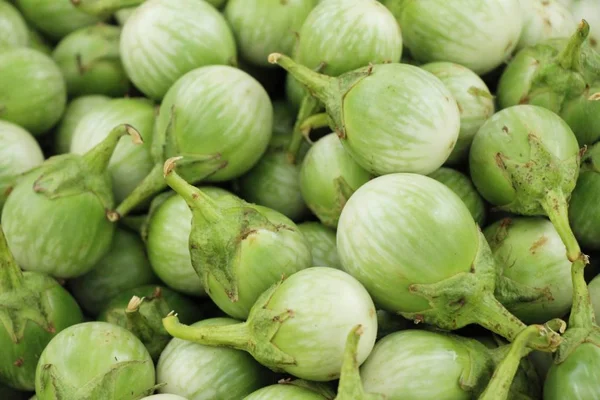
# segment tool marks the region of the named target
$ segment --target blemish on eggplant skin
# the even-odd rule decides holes
[[[24,362],[23,358],[20,357],[12,364],[17,367],[21,367],[24,363]]]
[[[532,254],[536,254],[536,252],[548,242],[548,239],[545,235],[541,237],[533,243],[529,250]]]

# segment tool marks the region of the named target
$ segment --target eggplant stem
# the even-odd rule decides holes
[[[289,57],[279,53],[273,53],[269,55],[268,60],[271,64],[278,64],[283,68],[308,89],[310,93],[321,101],[325,102],[327,98],[328,90],[330,83],[336,79],[319,73],[311,69],[294,61]]]
[[[307,94],[302,101],[292,133],[292,137],[287,150],[288,159],[291,164],[295,164],[303,141],[303,135],[301,129],[302,123],[319,109],[319,101],[311,95]]]
[[[479,398],[479,400],[505,400],[509,398],[510,389],[512,382],[520,364],[521,359],[531,351],[528,347],[529,343],[536,339],[543,339],[548,338],[548,333],[545,327],[538,325],[531,325],[520,332],[510,346],[510,350],[503,360],[498,365],[488,385],[485,390]]]
[[[304,137],[308,142],[312,143],[310,139],[310,132],[315,129],[323,128],[328,126],[329,122],[327,113],[321,113],[315,114],[310,116],[303,121],[300,126],[300,131]]]
[[[550,219],[566,248],[569,261],[573,262],[580,258],[581,252],[580,247],[571,229],[568,217],[568,203],[566,197],[561,191],[555,190],[551,190],[546,193],[546,197],[540,204]]]
[[[356,325],[350,332],[347,337],[338,389],[338,393],[334,400],[373,400],[384,399],[383,395],[375,394],[366,394],[361,380],[359,368],[360,366],[357,359],[358,344],[363,331],[362,325]]]
[[[562,68],[577,71],[581,71],[581,49],[590,32],[590,27],[586,20],[581,20],[575,33],[572,35],[567,44],[558,57],[559,62]]]
[[[163,164],[156,164],[146,177],[142,181],[116,208],[108,218],[113,222],[115,222],[128,214],[139,205],[167,187],[167,185],[163,177]]]
[[[210,222],[218,222],[221,218],[220,206],[210,197],[201,190],[190,184],[175,171],[177,161],[182,160],[184,157],[174,157],[167,160],[164,164],[163,170],[164,178],[167,184],[184,199],[192,211],[199,210],[204,218]]]
[[[170,335],[176,338],[210,346],[222,346],[234,348],[240,350],[248,351],[250,346],[249,333],[246,323],[239,323],[228,325],[193,327],[186,325],[180,323],[176,315],[172,313],[163,319],[163,326]]]
[[[134,144],[143,144],[142,138],[139,132],[132,126],[128,124],[121,124],[112,129],[112,130],[104,140],[84,154],[83,158],[91,168],[91,172],[100,173],[104,172],[107,168],[114,151],[121,137],[126,135],[130,135]]]

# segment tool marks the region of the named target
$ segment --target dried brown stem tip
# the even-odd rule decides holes
[[[282,55],[279,53],[271,53],[268,57],[268,62],[272,64],[277,64]]]
[[[182,159],[184,157],[178,156],[177,157],[173,157],[166,160],[163,166],[163,175],[166,177],[168,175],[175,169],[177,161]]]

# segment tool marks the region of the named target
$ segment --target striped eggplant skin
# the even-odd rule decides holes
[[[476,395],[474,386],[485,385],[484,379],[490,377],[494,367],[484,361],[486,351],[485,346],[474,341],[469,341],[470,345],[476,347],[472,349],[463,342],[452,336],[423,330],[405,330],[388,335],[377,343],[371,354],[360,368],[360,372],[365,392],[382,394],[388,400],[435,400],[439,399],[452,400],[470,400]]]
[[[502,110],[490,118],[481,128],[475,136],[470,152],[470,171],[472,180],[480,194],[491,203],[517,213],[527,215],[546,215],[540,203],[539,193],[550,187],[556,190],[560,189],[564,195],[570,194],[575,186],[579,168],[579,147],[575,136],[567,124],[553,112],[539,106],[519,105]],[[542,176],[530,185],[524,188],[513,186],[513,179],[507,171],[506,165],[521,165],[526,164],[540,169],[547,176]],[[504,163],[498,163],[498,153],[502,158]],[[550,164],[538,165],[543,162]]]
[[[81,307],[91,316],[97,316],[115,296],[126,290],[147,284],[158,282],[158,278],[153,272],[147,257],[144,244],[139,236],[132,232],[121,229],[117,229],[111,244],[111,249],[94,267],[91,271],[84,275],[69,281],[69,289]]]
[[[292,311],[294,316],[285,320],[280,326],[272,340],[273,344],[284,353],[294,357],[295,365],[281,365],[286,372],[302,379],[314,381],[330,381],[338,378],[343,360],[346,338],[351,329],[360,323],[364,330],[358,346],[357,360],[360,365],[371,352],[377,335],[377,319],[375,306],[367,290],[352,276],[342,271],[326,267],[312,267],[299,272],[284,280],[271,296],[265,308],[280,314]]]
[[[109,97],[101,95],[91,95],[87,96],[82,96],[74,99],[68,103],[62,118],[56,129],[54,142],[55,146],[54,149],[56,153],[61,154],[70,152],[72,138],[78,124],[87,114],[93,112],[98,107],[110,101]]]
[[[460,129],[458,139],[455,146],[445,164],[452,165],[460,164],[467,160],[469,151],[473,138],[483,123],[494,114],[495,108],[492,96],[486,84],[477,74],[465,67],[458,64],[447,62],[436,62],[423,65],[420,67],[433,74],[443,82],[457,102],[460,114]]]
[[[557,0],[520,0],[523,16],[523,27],[516,50],[518,50],[544,42],[545,40],[557,38],[566,38],[572,35],[577,26],[575,19],[567,7],[563,5]]]
[[[44,349],[53,337],[67,327],[83,322],[83,316],[79,307],[74,298],[55,280],[47,275],[33,272],[23,272],[22,288],[30,292],[28,297],[23,300],[23,307],[13,308],[14,312],[25,320],[22,332],[16,332],[17,343],[12,339],[6,324],[0,330],[0,345],[2,349],[0,353],[0,381],[16,389],[27,391],[33,391],[35,387],[35,372],[39,357]],[[27,315],[37,316],[37,313],[42,313],[46,322],[55,329],[52,331],[45,329],[38,321],[28,320]],[[15,298],[19,297],[19,288],[0,294],[0,305],[6,301],[6,297],[2,299],[3,295]],[[35,301],[39,299],[39,303],[35,303],[33,310],[28,307],[32,307],[31,300]]]
[[[0,4],[0,48],[13,47],[26,47],[29,41],[29,29],[24,19],[17,9],[13,5],[3,0]]]
[[[229,0],[224,10],[224,14],[232,30],[238,44],[240,56],[255,65],[266,67],[273,67],[267,60],[269,53],[278,52],[290,54],[293,50],[297,35],[310,11],[316,6],[318,0],[289,0],[285,1],[277,0]]]
[[[571,263],[566,256],[566,249],[558,233],[550,221],[542,217],[525,218],[521,217],[501,220],[487,227],[484,233],[496,260],[496,265],[500,272],[496,287],[495,296],[510,312],[527,324],[544,323],[554,318],[563,318],[571,308],[573,292],[570,267]]]
[[[151,358],[141,341],[128,331],[118,326],[103,322],[87,322],[72,326],[62,331],[52,339],[41,355],[36,372],[36,395],[39,400],[52,400],[64,398],[94,398],[101,399],[138,398],[153,393],[155,382],[155,369]]]
[[[360,166],[345,149],[336,134],[330,133],[317,141],[308,151],[302,163],[300,172],[299,183],[302,197],[308,206],[324,225],[335,229],[343,208],[351,195],[361,186],[372,178],[371,174]]]
[[[148,224],[145,230],[145,240],[149,260],[152,268],[161,281],[171,288],[182,293],[193,296],[207,296],[200,279],[192,265],[188,242],[191,230],[192,214],[184,199],[178,195],[173,195],[150,211]],[[230,202],[229,204],[237,204],[237,198],[226,190],[210,187],[202,187],[203,192],[216,199]]]
[[[42,164],[44,160],[44,156],[38,143],[29,132],[17,125],[10,122],[0,120],[0,211],[19,175],[29,170]]]
[[[173,338],[162,352],[157,364],[157,384],[167,383],[157,390],[161,393],[167,393],[182,396],[189,400],[214,400],[241,399],[258,389],[270,383],[273,374],[257,362],[247,352],[228,348],[207,346],[180,339]],[[196,323],[191,326],[222,326],[234,324],[240,322],[229,318],[211,318]]]
[[[119,40],[122,29],[111,25],[99,24],[94,26],[82,28],[69,34],[59,42],[52,54],[54,60],[61,69],[67,85],[67,91],[70,97],[75,97],[83,95],[102,94],[113,97],[125,96],[129,88],[129,81],[121,63],[119,52]]]
[[[99,18],[84,13],[76,8],[71,2],[71,0],[16,0],[16,4],[19,9],[27,21],[43,34],[54,40],[58,40],[70,33],[80,28],[93,25],[101,21]]]
[[[0,53],[0,119],[9,121],[20,125],[35,136],[43,134],[55,125],[61,117],[66,105],[66,85],[60,69],[50,57],[38,51],[26,48],[14,48]]]
[[[432,74],[415,66],[403,64],[374,65],[371,73],[352,86],[342,99],[341,119],[345,128],[345,136],[341,138],[345,148],[359,165],[375,175],[403,172],[426,174],[433,172],[444,164],[453,150],[459,136],[460,124],[460,115],[456,100],[440,80]]]
[[[309,389],[291,384],[277,384],[275,385],[271,385],[260,389],[245,397],[244,400],[278,400],[282,399],[291,400],[327,400],[331,399],[319,393]]]
[[[600,347],[592,343],[582,343],[560,364],[553,363],[544,382],[544,400],[557,400],[566,399],[581,400],[594,399],[600,397],[600,387],[598,383],[600,380]]]
[[[43,165],[26,174],[13,189],[2,210],[2,223],[8,244],[18,264],[25,270],[43,272],[58,278],[71,278],[82,275],[91,270],[110,248],[116,224],[111,223],[106,217],[106,210],[98,196],[91,191],[81,191],[73,195],[50,198],[44,194],[35,192],[34,184],[45,170]],[[106,173],[103,178],[104,187],[110,188],[110,178]],[[112,201],[112,197],[109,193],[106,197]]]
[[[571,12],[577,21],[583,19],[587,20],[590,25],[591,30],[589,39],[591,47],[600,52],[600,4],[595,0],[573,0],[569,6]]]
[[[325,266],[338,269],[342,269],[342,267],[337,250],[336,239],[336,232],[333,230],[318,222],[304,222],[297,225],[298,229],[302,232],[310,246],[312,257],[312,266]]]
[[[320,72],[331,76],[335,76],[370,64],[378,64],[386,62],[399,62],[402,54],[402,37],[400,28],[392,13],[376,0],[328,0],[319,3],[311,12],[300,29],[298,42],[293,53],[294,60],[312,69],[323,66]]]
[[[596,320],[600,320],[600,276],[596,276],[588,285],[590,296],[594,310]]]
[[[245,213],[247,209],[252,209],[257,212],[258,216],[253,216],[253,220],[243,214],[247,221],[255,221],[260,218],[261,223],[251,222],[247,223],[252,232],[247,235],[245,230],[239,233],[240,237],[231,237],[230,241],[239,241],[239,251],[228,260],[227,268],[232,267],[232,281],[225,284],[215,276],[214,269],[206,268],[204,263],[194,264],[195,255],[192,253],[192,263],[197,273],[202,275],[208,295],[219,308],[231,317],[242,320],[247,319],[251,308],[256,302],[260,295],[280,280],[282,276],[289,276],[311,266],[312,260],[309,244],[293,222],[282,214],[266,207],[246,204],[240,207],[239,213]],[[202,230],[215,223],[200,220],[196,218],[190,239],[190,246],[193,237],[198,230]],[[190,251],[204,253],[202,258],[198,257],[198,261],[212,260],[206,256],[207,250],[199,249]],[[231,286],[235,286],[237,297],[234,301],[230,296],[229,291]],[[222,264],[217,267],[222,274]]]
[[[457,274],[469,271],[478,251],[478,228],[465,204],[452,190],[432,178],[415,174],[400,173],[385,175],[374,179],[359,188],[349,200],[342,212],[337,233],[337,246],[343,269],[361,282],[370,293],[378,307],[391,312],[416,313],[430,308],[428,301],[408,289],[412,283],[429,284],[440,282]]]
[[[589,147],[582,160],[582,165],[576,186],[572,193],[569,204],[569,220],[574,234],[577,240],[585,249],[596,250],[600,250],[600,207],[598,201],[600,194],[600,143]]]
[[[486,219],[486,206],[480,194],[478,193],[469,177],[458,171],[451,168],[443,167],[428,175],[430,177],[444,184],[460,197],[469,210],[473,218],[478,223],[479,227],[483,227]]]
[[[403,31],[404,43],[415,59],[422,62],[447,61],[463,65],[480,75],[490,72],[508,59],[518,43],[522,28],[522,15],[519,0],[462,0],[449,2],[445,0],[436,0],[423,2],[418,0],[406,0],[402,3],[399,21]]]
[[[94,111],[87,113],[76,126],[71,143],[70,152],[76,154],[84,154],[107,137],[114,127],[126,123],[134,127],[141,134],[144,144],[133,144],[129,137],[122,137],[110,160],[108,170],[111,176],[113,192],[117,203],[126,198],[146,176],[154,165],[151,155],[152,141],[156,116],[154,103],[144,98],[124,98],[114,99],[95,107]]]
[[[273,108],[267,92],[253,77],[238,69],[228,66],[206,66],[192,71],[183,76],[170,88],[161,105],[156,127],[157,135],[164,134],[167,142],[164,159],[182,155],[209,155],[218,153],[227,165],[204,180],[209,182],[224,181],[239,177],[251,169],[259,160],[267,148],[272,135],[273,117]],[[188,181],[193,182],[199,179],[192,173],[184,175]],[[160,143],[155,139],[155,146]]]
[[[176,2],[169,0],[148,0],[136,9],[123,27],[120,44],[120,51],[124,68],[132,82],[147,96],[156,100],[162,99],[172,85],[182,76],[193,69],[207,65],[217,65],[234,64],[236,57],[236,46],[234,37],[223,15],[206,2],[194,0],[180,0]]]
[[[307,213],[307,208],[300,191],[300,165],[289,162],[286,151],[279,149],[270,149],[249,172],[241,177],[238,181],[240,196],[250,203],[254,203],[274,209],[294,221],[302,219]]]

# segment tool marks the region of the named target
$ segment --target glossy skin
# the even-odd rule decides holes
[[[465,400],[473,398],[473,394],[461,387],[461,381],[465,373],[478,371],[468,371],[471,363],[470,354],[462,344],[451,337],[436,333],[417,330],[407,330],[388,335],[379,341],[368,358],[362,366],[360,371],[365,391],[369,393],[378,393],[384,395],[387,400],[435,400],[439,399],[454,400]]]
[[[55,277],[70,278],[82,275],[91,270],[110,248],[115,226],[106,217],[104,207],[95,195],[89,192],[52,199],[33,191],[33,184],[39,176],[35,170],[24,176],[8,198],[2,211],[2,222],[8,245],[18,263],[23,269],[47,273]]]
[[[332,228],[337,228],[339,217],[346,202],[350,195],[365,183],[371,179],[372,175],[356,163],[344,147],[336,134],[330,133],[316,142],[310,149],[303,160],[300,175],[300,187],[303,198],[308,206],[323,224]]]
[[[343,210],[338,227],[337,240],[338,252],[344,269],[359,280],[367,289],[379,307],[392,312],[418,312],[429,308],[429,303],[423,298],[409,292],[409,285],[416,283],[436,283],[460,273],[469,271],[478,249],[478,228],[465,204],[451,189],[431,178],[414,174],[391,174],[376,178],[359,188],[350,199]]]
[[[170,287],[184,294],[195,296],[205,296],[206,294],[199,278],[191,263],[191,259],[188,245],[191,226],[192,214],[184,199],[176,195],[167,200],[157,208],[151,216],[147,229],[147,248],[149,260],[154,271],[158,277]],[[209,195],[214,193],[216,198],[218,194],[231,196],[235,201],[236,197],[223,190],[207,190],[203,189]]]
[[[68,35],[61,40],[53,52],[53,58],[60,68],[66,81],[68,94],[72,97],[91,94],[101,94],[114,97],[123,96],[129,90],[129,81],[121,64],[119,52],[119,41],[121,29],[117,27],[102,24],[80,29]]]
[[[203,1],[189,0],[182,0],[175,3],[169,0],[149,0],[138,7],[123,28],[120,45],[123,64],[128,76],[139,89],[149,97],[158,100],[162,99],[166,92],[178,79],[189,71],[202,66],[220,64],[235,64],[236,50],[234,38],[223,16],[213,7]]]
[[[69,102],[66,109],[56,130],[55,145],[55,150],[58,154],[69,153],[73,135],[79,122],[89,113],[93,112],[97,108],[111,100],[109,97],[100,95],[91,95],[79,97]]]
[[[147,394],[155,384],[155,370],[151,358],[142,343],[130,332],[120,327],[102,322],[87,322],[70,327],[59,334],[48,344],[41,356],[36,373],[36,393],[39,400],[59,399],[60,397],[53,394],[51,386],[46,386],[44,380],[54,371],[58,384],[67,386],[73,398],[82,398],[90,393],[95,384],[101,386],[96,393],[97,398],[115,399],[133,395],[133,397]],[[104,383],[97,381],[109,376],[114,379]],[[127,362],[135,362],[127,367]],[[52,364],[52,369],[46,366]]]
[[[278,384],[265,387],[256,391],[243,399],[246,400],[277,400],[281,399],[292,400],[328,400],[325,396],[314,391],[301,387],[290,384]]]
[[[488,88],[482,79],[472,71],[461,65],[448,62],[435,62],[420,66],[425,70],[432,73],[441,80],[451,93],[457,102],[460,114],[460,132],[455,146],[446,163],[452,165],[459,164],[468,158],[469,151],[473,138],[481,126],[490,116],[494,114],[495,108],[492,96]],[[471,92],[474,88],[486,94],[475,93]]]
[[[65,108],[66,102],[66,86],[60,70],[53,60],[43,53],[27,48],[17,48],[3,52],[0,56],[0,112],[0,118],[20,125],[35,136],[43,134],[58,122]]]
[[[519,0],[462,0],[450,3],[444,0],[422,2],[417,0],[405,0],[399,15],[400,26],[403,30],[403,37],[405,44],[415,59],[422,62],[447,61],[463,65],[481,75],[494,69],[508,58],[518,43],[522,27],[521,12]]]
[[[73,6],[70,0],[17,0],[16,4],[26,19],[28,21],[41,32],[51,38],[57,40],[78,29],[83,27],[92,25],[100,21],[98,18],[84,13]]]
[[[373,0],[362,1],[358,0],[336,0],[321,2],[309,15],[300,30],[298,45],[293,54],[296,61],[310,68],[316,68],[323,62],[325,67],[320,71],[331,76],[337,76],[341,74],[364,66],[370,63],[377,64],[385,62],[399,62],[402,52],[402,38],[400,29],[397,22],[389,11],[377,1]]]
[[[566,38],[572,35],[577,26],[577,22],[567,7],[561,4],[557,1],[532,0],[520,1],[523,11],[523,28],[516,50],[535,45],[549,39],[560,38]]]
[[[151,155],[152,138],[155,121],[155,108],[153,103],[144,98],[124,98],[111,100],[110,102],[100,105],[82,119],[75,129],[71,143],[70,152],[77,154],[84,154],[107,137],[110,132],[115,126],[125,123],[132,125],[141,135],[144,143],[140,145],[132,143],[131,139],[127,137],[121,138],[110,161],[108,168],[112,178],[115,202],[120,202],[137,186],[150,171],[154,164]]]
[[[134,233],[121,229],[117,229],[113,238],[110,250],[94,267],[90,272],[69,282],[69,288],[83,309],[91,316],[96,316],[117,295],[128,289],[159,281],[151,269],[142,240]]]
[[[240,194],[246,201],[274,209],[293,220],[301,219],[308,211],[300,192],[300,166],[289,162],[286,151],[272,150],[267,152],[249,172],[240,178],[239,183]]]
[[[375,307],[371,298],[363,286],[351,276],[339,270],[325,267],[314,267],[299,272],[286,279],[273,294],[266,308],[280,314],[292,309],[294,317],[287,319],[281,325],[271,342],[280,350],[294,357],[296,365],[284,365],[285,371],[302,379],[318,381],[329,381],[339,377],[347,334],[355,325],[362,324],[364,331],[358,346],[357,359],[361,364],[370,353],[377,335],[377,320]]]
[[[47,317],[49,322],[54,326],[55,332],[50,332],[31,320],[27,322],[23,335],[19,343],[14,343],[5,328],[0,329],[0,346],[2,350],[0,354],[0,380],[19,390],[33,391],[35,384],[35,372],[39,357],[43,350],[54,336],[66,328],[84,321],[81,311],[74,298],[61,286],[53,279],[43,274],[23,272],[24,285],[41,294],[40,299],[45,309],[50,311]],[[20,313],[25,313],[25,310],[19,310]],[[2,296],[0,293],[0,304]]]
[[[565,246],[551,222],[544,218],[512,218],[508,226],[502,226],[503,222],[499,221],[485,229],[484,233],[497,261],[496,266],[502,270],[501,275],[512,283],[517,284],[531,294],[543,295],[542,298],[532,301],[523,300],[511,302],[511,293],[498,292],[501,284],[497,284],[497,299],[505,305],[509,311],[527,324],[544,323],[554,318],[562,318],[569,312],[572,301],[572,286],[570,270],[571,262],[567,259]]]
[[[171,138],[167,141],[174,144],[167,146],[166,157],[178,156],[182,154],[199,155],[221,154],[221,159],[228,162],[227,166],[206,179],[212,182],[229,180],[245,173],[256,164],[264,153],[272,136],[273,110],[271,102],[264,88],[253,77],[238,69],[227,66],[208,66],[191,71],[180,79],[170,88],[161,105],[156,128],[158,132],[165,132],[168,128]]]
[[[305,222],[297,225],[299,230],[303,233],[309,244],[311,249],[312,259],[312,266],[325,266],[338,269],[342,269],[342,267],[337,250],[336,241],[336,235],[335,231],[317,222]]]
[[[466,205],[474,219],[480,226],[484,226],[486,215],[486,209],[484,201],[475,188],[472,182],[467,176],[456,170],[450,168],[442,167],[428,176],[442,183],[456,193]]]
[[[579,150],[577,141],[568,125],[554,113],[541,107],[528,105],[520,105],[505,109],[497,113],[486,122],[475,137],[470,154],[470,167],[472,180],[482,196],[491,203],[500,206],[508,205],[516,199],[516,192],[503,170],[496,161],[496,154],[501,153],[510,159],[517,162],[527,162],[530,158],[530,145],[528,135],[533,134],[538,137],[548,151],[560,161],[564,161],[575,157]]]
[[[248,354],[242,351],[227,348],[206,346],[184,340],[173,338],[161,355],[157,365],[157,382],[167,384],[159,389],[159,393],[169,393],[183,396],[189,400],[224,400],[241,398],[268,384],[271,378],[271,374]],[[227,318],[214,318],[198,322],[191,326],[222,325],[234,324],[239,321]]]
[[[229,0],[224,10],[224,14],[236,38],[240,51],[241,57],[256,65],[263,66],[272,66],[267,62],[268,55],[274,52],[281,52],[290,55],[296,42],[297,35],[307,16],[317,3],[317,0],[292,0],[283,2],[279,0]]]
[[[17,125],[10,122],[0,120],[0,211],[18,175],[24,173],[32,168],[42,164],[44,157],[39,145],[29,132]]]
[[[342,120],[344,124],[346,137],[342,141],[344,146],[359,165],[377,175],[399,172],[430,173],[438,168],[447,160],[457,141],[460,127],[460,115],[456,101],[441,81],[432,74],[417,67],[405,64],[387,64],[375,66],[370,74],[353,86],[342,100]]]
[[[29,36],[27,24],[20,13],[13,5],[3,0],[0,4],[0,48],[7,47],[23,47],[27,45],[29,40]]]
[[[564,399],[581,400],[595,399],[600,398],[600,387],[597,382],[600,382],[600,348],[590,343],[585,343],[580,345],[569,355],[565,361],[558,365],[554,364],[550,369],[544,385],[544,400],[560,400]]]

